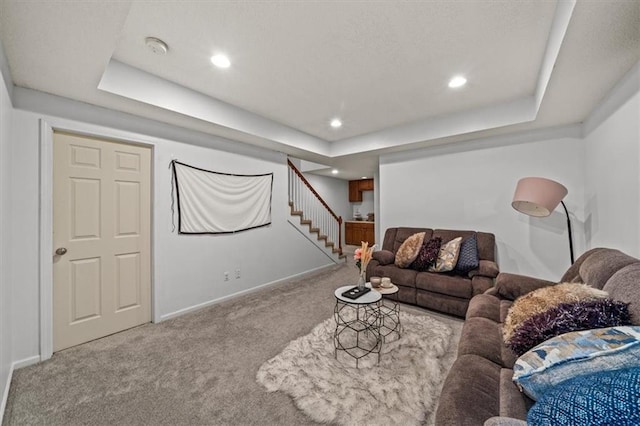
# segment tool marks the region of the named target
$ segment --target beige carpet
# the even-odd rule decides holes
[[[157,324],[149,324],[57,353],[48,361],[15,371],[4,417],[3,425],[114,425],[226,425],[250,424],[257,425],[286,425],[315,424],[312,420],[295,406],[292,398],[281,392],[269,392],[255,380],[259,366],[282,351],[291,341],[307,334],[321,322],[332,316],[335,300],[333,294],[334,288],[357,281],[357,271],[350,256],[347,263],[308,277],[265,289]],[[462,321],[434,315],[454,329],[453,341],[457,343]],[[427,311],[403,306],[403,311],[428,316]],[[448,357],[450,362],[457,348],[452,344]]]

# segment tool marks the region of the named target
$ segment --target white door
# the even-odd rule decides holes
[[[54,136],[53,229],[54,256],[53,263],[53,350],[57,351],[130,328],[150,321],[150,207],[151,153],[149,148],[107,141],[89,137],[55,132]]]

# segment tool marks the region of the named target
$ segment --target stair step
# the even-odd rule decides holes
[[[293,211],[292,209],[291,214],[291,215],[296,216],[302,216],[303,214],[303,212],[301,211]]]
[[[327,240],[328,238],[328,236],[324,235],[318,235],[317,239],[320,240]]]
[[[335,243],[334,242],[326,241],[325,243],[325,247],[334,247],[335,245]]]
[[[301,224],[306,225],[310,225],[312,223],[311,220],[301,219],[300,222]]]
[[[309,232],[314,233],[320,234],[318,233],[320,233],[320,229],[319,228],[311,227],[310,226]]]

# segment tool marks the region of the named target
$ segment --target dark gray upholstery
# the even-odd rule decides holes
[[[372,276],[390,277],[393,283],[399,287],[398,300],[441,312],[461,317],[465,317],[470,298],[483,293],[493,286],[494,279],[498,274],[499,270],[495,260],[495,237],[492,233],[476,232],[480,262],[480,266],[467,274],[420,272],[409,269],[403,269],[392,264],[383,264],[375,258],[371,260],[367,268],[367,279]],[[381,250],[386,250],[395,254],[404,241],[415,233],[425,232],[425,242],[434,237],[441,237],[444,243],[458,237],[467,237],[472,235],[475,231],[461,230],[448,230],[421,228],[399,227],[386,229]]]
[[[501,273],[496,280],[496,286],[472,298],[469,304],[459,344],[458,357],[451,369],[444,384],[436,416],[436,425],[482,425],[489,419],[496,416],[524,420],[533,401],[523,395],[511,381],[516,355],[503,343],[501,329],[509,308],[516,298],[538,288],[556,284],[549,281],[515,274]],[[613,249],[598,248],[586,252],[568,269],[559,282],[582,282],[607,291],[611,298],[629,303],[633,323],[640,326],[640,260]]]

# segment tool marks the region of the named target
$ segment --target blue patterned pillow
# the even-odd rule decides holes
[[[544,395],[533,406],[528,412],[527,425],[605,425],[628,426],[640,424],[640,368],[632,367],[623,369],[600,372],[578,377],[565,381]]]
[[[474,234],[462,241],[459,254],[458,260],[454,270],[456,273],[466,274],[472,270],[478,268],[479,264],[479,255],[478,251],[476,234]]]
[[[576,377],[590,374],[601,371],[607,371],[629,367],[640,368],[640,326],[622,326],[573,332],[554,337],[533,348],[518,359],[513,368],[514,373],[513,380],[522,391],[534,400],[538,400],[544,395],[562,382]]]

